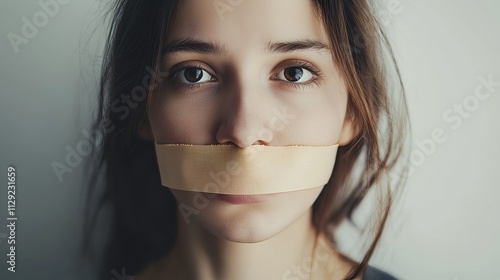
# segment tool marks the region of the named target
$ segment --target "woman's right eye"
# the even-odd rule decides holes
[[[185,84],[197,84],[205,82],[213,81],[215,80],[212,75],[203,69],[198,67],[187,67],[178,71],[173,77],[175,79],[179,82]]]

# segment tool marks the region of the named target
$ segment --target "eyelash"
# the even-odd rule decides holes
[[[278,79],[272,79],[283,83],[287,86],[297,89],[302,89],[310,87],[314,85],[318,86],[320,81],[323,79],[323,75],[321,71],[314,66],[309,63],[301,61],[297,61],[293,63],[293,64],[283,68],[280,71],[287,68],[303,68],[312,73],[314,77],[309,81],[305,83],[297,83],[289,82]],[[167,78],[168,80],[173,82],[176,86],[183,90],[193,90],[197,89],[201,87],[203,83],[199,83],[187,84],[177,81],[173,78],[181,71],[190,68],[198,68],[203,70],[209,73],[210,75],[215,76],[205,69],[202,65],[198,64],[189,64],[173,70],[171,74]],[[275,74],[270,78],[273,78],[277,75]]]
[[[303,61],[296,61],[291,65],[287,66],[281,69],[280,72],[284,69],[289,68],[301,68],[305,69],[309,71],[313,74],[313,78],[309,81],[305,83],[297,83],[289,82],[277,79],[276,80],[283,83],[287,86],[297,89],[304,89],[310,87],[314,85],[318,86],[320,81],[323,79],[323,75],[321,71],[317,68],[311,64]],[[275,73],[272,77],[276,77]]]
[[[181,71],[190,68],[197,68],[202,69],[207,72],[209,72],[199,64],[189,64],[173,70],[171,74],[167,77],[167,80],[171,81],[176,85],[174,86],[178,87],[183,90],[192,90],[197,89],[202,85],[201,83],[187,84],[180,82],[177,81],[173,78]]]

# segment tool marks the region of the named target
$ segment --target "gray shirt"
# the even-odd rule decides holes
[[[368,266],[363,277],[363,280],[398,280],[395,277],[374,267],[370,266]]]

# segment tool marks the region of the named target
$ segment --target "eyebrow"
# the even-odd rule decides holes
[[[162,55],[171,55],[178,52],[191,52],[203,54],[220,55],[226,54],[228,51],[222,46],[218,44],[210,42],[198,40],[192,37],[188,37],[183,39],[173,40],[166,44],[162,51]],[[269,42],[264,50],[268,53],[288,53],[298,51],[330,51],[328,45],[320,41],[308,39],[280,42]]]
[[[207,42],[195,39],[191,37],[187,37],[187,38],[175,40],[167,43],[163,49],[162,52],[163,55],[170,55],[177,52],[193,52],[203,54],[207,54],[222,55],[228,52],[224,47],[217,44],[211,42]]]
[[[287,53],[297,51],[305,51],[309,50],[322,51],[331,51],[327,44],[316,40],[304,39],[306,40],[301,40],[282,42],[269,42],[265,52],[272,52]]]

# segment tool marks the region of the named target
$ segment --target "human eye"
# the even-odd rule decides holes
[[[170,79],[174,85],[178,86],[183,89],[193,89],[198,87],[205,83],[216,81],[215,77],[209,71],[204,69],[201,65],[187,65],[176,68],[172,71],[169,77],[169,81]]]
[[[295,61],[279,69],[282,69],[271,77],[272,80],[276,80],[284,83],[289,86],[295,87],[299,87],[310,86],[316,84],[316,86],[321,78],[321,71],[311,64],[306,62],[300,61]]]

